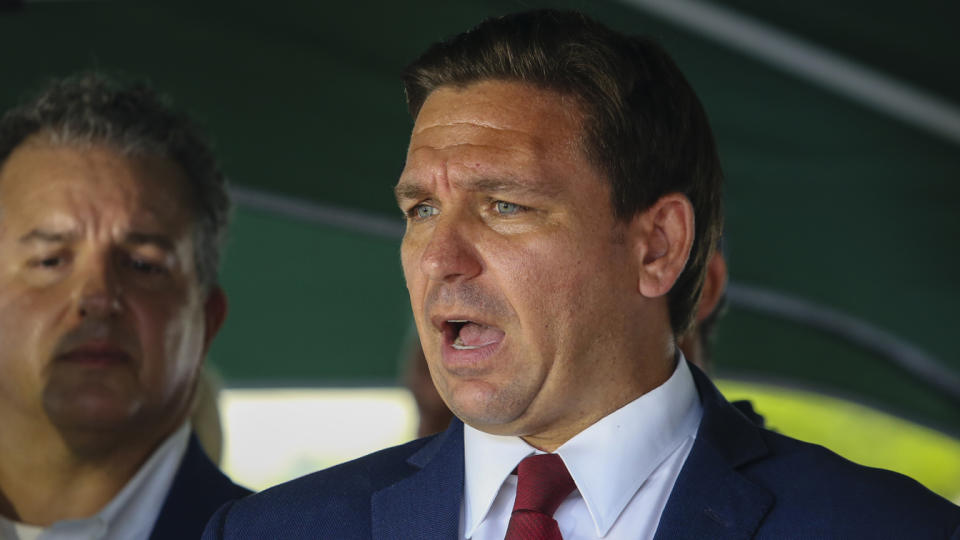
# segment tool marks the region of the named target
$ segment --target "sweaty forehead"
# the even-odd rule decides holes
[[[406,166],[400,183],[420,180],[434,168],[443,168],[446,175],[461,172],[498,177],[516,176],[529,179],[550,175],[551,162],[583,162],[580,141],[579,109],[572,99],[554,92],[519,83],[499,81],[484,81],[461,88],[444,86],[431,93],[420,110],[411,137]]]
[[[579,108],[573,98],[553,91],[518,82],[489,80],[473,83],[463,87],[443,86],[430,93],[420,110],[413,131],[414,138],[436,128],[466,126],[485,128],[496,131],[529,133],[536,131],[538,127],[566,128],[575,133],[579,128]]]

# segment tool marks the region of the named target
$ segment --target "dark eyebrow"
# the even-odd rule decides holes
[[[412,183],[400,181],[394,188],[394,193],[397,201],[417,199],[425,198],[429,191],[425,189],[422,186]]]
[[[175,246],[173,241],[168,236],[160,234],[155,234],[132,232],[126,236],[125,242],[136,245],[154,245],[168,251],[173,251]]]
[[[516,181],[518,180],[498,178],[500,179],[479,179],[465,182],[465,187],[473,191],[492,193],[510,192],[547,195],[555,195],[559,190],[555,188],[548,190],[544,184]]]
[[[501,179],[481,178],[474,180],[469,180],[461,183],[461,186],[471,191],[487,193],[495,193],[510,192],[536,194],[548,196],[556,194],[560,189],[547,189],[544,184],[533,184],[510,179]],[[400,182],[393,190],[398,201],[427,198],[430,191],[417,184],[406,182]]]
[[[34,229],[22,236],[18,241],[22,244],[37,242],[52,243],[64,243],[73,240],[77,235],[72,232],[62,232],[39,229]]]

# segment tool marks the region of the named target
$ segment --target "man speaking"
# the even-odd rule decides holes
[[[541,11],[492,19],[425,52],[403,75],[409,108],[415,120],[404,169],[394,191],[407,222],[401,261],[415,319],[432,377],[445,402],[460,420],[443,433],[308,476],[221,509],[208,526],[209,537],[558,539],[603,538],[939,538],[960,534],[960,510],[904,476],[859,467],[825,450],[759,428],[726,402],[704,375],[680,356],[675,341],[687,331],[695,314],[707,264],[721,228],[721,169],[706,116],[691,87],[668,56],[650,40],[622,36],[577,13]]]

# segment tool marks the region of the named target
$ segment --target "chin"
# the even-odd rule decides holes
[[[91,401],[80,403],[68,410],[47,410],[47,414],[53,424],[61,429],[98,431],[99,430],[121,430],[134,424],[134,418],[131,412],[131,407],[125,404]]]
[[[59,395],[45,395],[44,408],[48,417],[55,426],[62,429],[74,429],[105,430],[120,429],[132,423],[143,404],[140,399],[106,388],[87,388],[86,391],[71,392]]]
[[[475,401],[454,407],[453,412],[466,424],[479,430],[496,435],[514,435],[517,429],[515,424],[526,409],[515,404],[507,404],[493,400],[487,400],[479,402]]]

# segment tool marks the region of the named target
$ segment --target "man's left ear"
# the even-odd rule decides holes
[[[668,293],[684,269],[695,237],[694,222],[694,211],[691,203],[687,197],[679,193],[671,193],[662,197],[646,210],[635,216],[631,228],[636,228],[635,244],[640,263],[639,292],[644,296],[650,298],[658,297]]]
[[[228,305],[226,294],[220,286],[214,284],[209,292],[204,305],[205,324],[204,347],[204,356],[208,351],[213,339],[223,325],[226,317]]]

